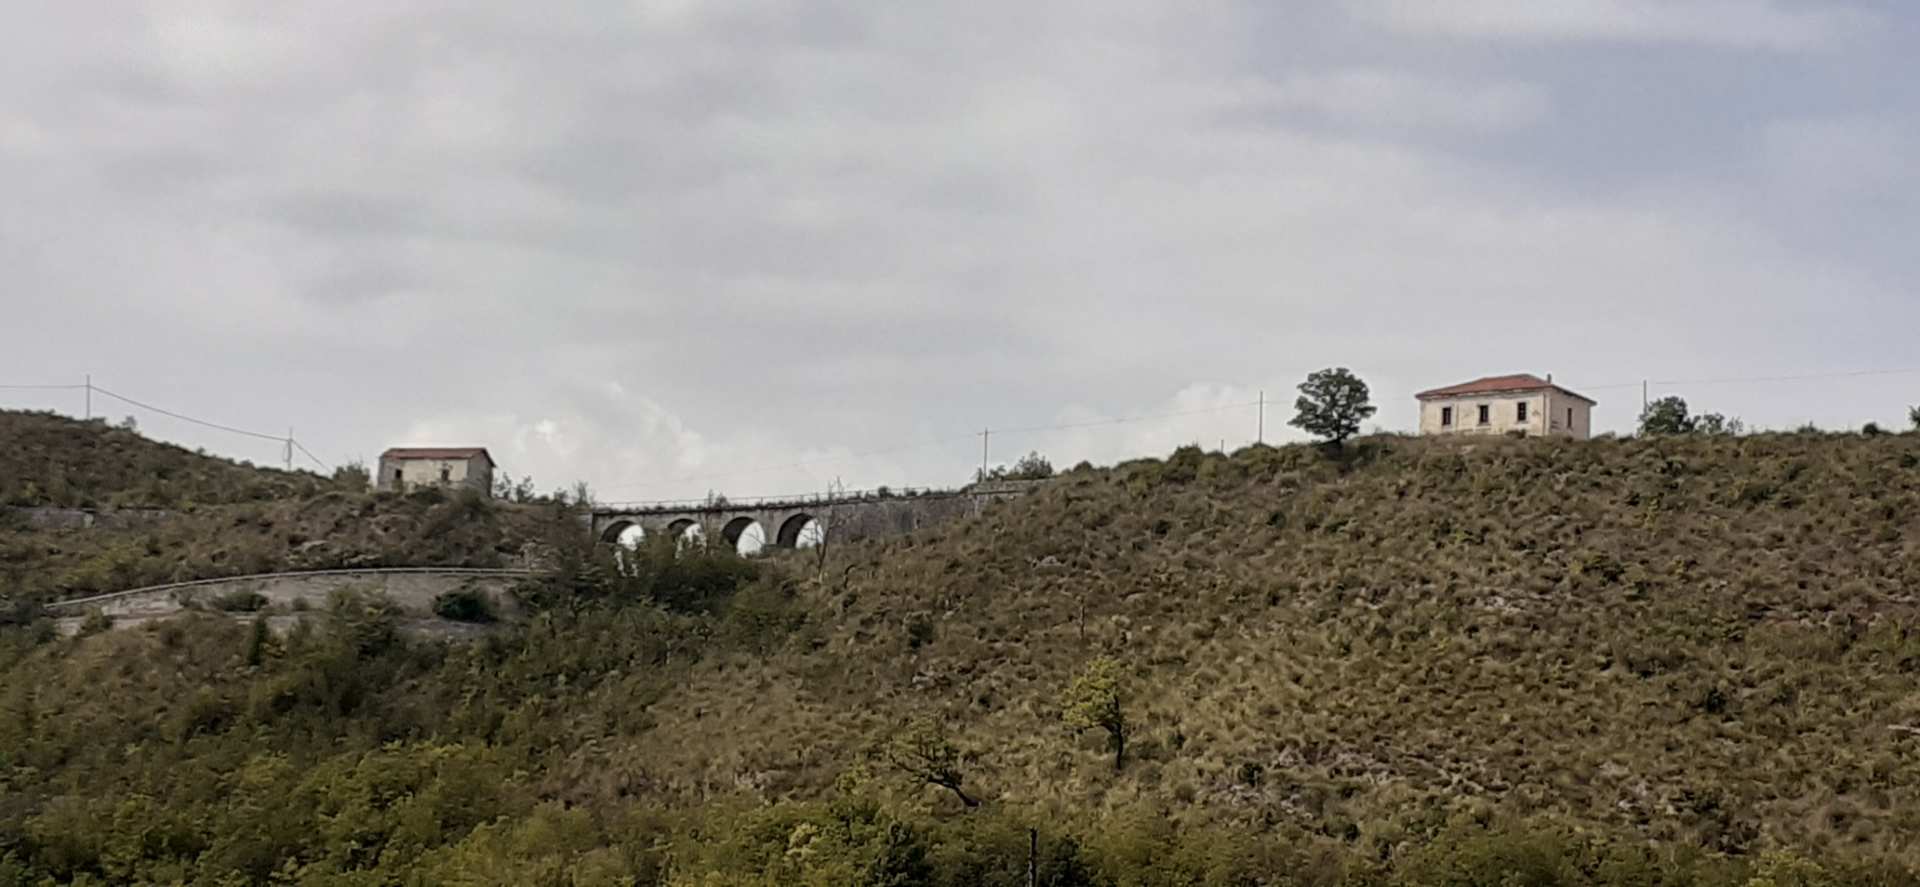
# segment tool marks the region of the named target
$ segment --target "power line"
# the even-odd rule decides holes
[[[66,385],[0,385],[0,389],[9,390],[80,390],[89,386],[83,385],[68,384]]]
[[[269,434],[246,430],[204,420],[160,408],[123,396],[94,384],[92,389],[127,404],[194,424],[241,435],[283,443],[289,439],[285,436]]]
[[[632,488],[644,484],[655,484],[712,480],[824,464],[829,464],[951,444],[958,441],[971,439],[974,435],[967,435],[963,437],[944,438],[915,444],[909,444],[883,449],[803,461],[781,465],[772,465],[711,474],[649,479],[645,481],[629,481],[602,488],[608,491]]]
[[[1704,385],[1746,383],[1752,382],[1761,383],[1787,382],[1859,377],[1920,374],[1920,368],[1906,369],[1871,370],[1763,377],[1738,377],[1711,379],[1673,380],[1652,380],[1652,384],[1669,386],[1678,385]]]
[[[608,491],[628,489],[645,484],[661,484],[722,479],[823,464],[829,464],[951,444],[981,436],[982,431],[966,435],[947,437],[921,443],[780,465],[772,465],[710,474],[650,479],[646,481],[625,482],[602,488]],[[1257,400],[1193,410],[1044,426],[1034,426],[1010,429],[990,429],[991,435],[1012,434],[1106,426],[1221,412],[1228,410],[1253,408],[1259,405]]]
[[[1074,429],[1131,423],[1221,412],[1229,410],[1254,408],[1261,405],[1261,401],[1250,401],[1242,403],[1236,403],[1207,408],[1184,411],[1052,425],[1009,429],[992,429],[994,434],[1012,434]]]
[[[288,437],[288,441],[309,459],[321,468],[324,473],[332,473],[333,469],[315,455],[296,439]]]
[[[1791,382],[1863,377],[1920,374],[1920,368],[1847,371],[1773,376],[1749,376],[1685,379],[1651,379],[1602,385],[1586,385],[1574,386],[1582,390],[1600,390],[1638,388],[1644,384],[1662,386],[1704,385]]]

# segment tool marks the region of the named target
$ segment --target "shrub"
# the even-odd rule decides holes
[[[210,601],[211,606],[218,610],[229,612],[255,612],[265,608],[270,603],[263,594],[255,591],[242,590],[229,592],[218,596]]]
[[[83,637],[101,633],[111,629],[113,622],[112,618],[98,607],[88,610],[80,625],[79,635]]]
[[[908,618],[906,626],[907,641],[910,649],[918,649],[933,641],[936,633],[934,624],[930,618],[924,614],[915,614]]]
[[[342,465],[334,470],[331,480],[336,487],[347,492],[360,493],[370,489],[372,482],[370,472],[363,462],[356,460]]]
[[[433,602],[433,612],[442,618],[453,621],[469,623],[490,623],[498,619],[492,600],[483,593],[468,588],[439,594]]]
[[[976,471],[976,482],[1022,480],[1043,480],[1054,476],[1054,468],[1048,459],[1037,452],[1031,452],[1010,466],[997,466],[990,470],[983,469]]]
[[[1130,727],[1126,711],[1127,696],[1121,663],[1111,658],[1101,657],[1090,662],[1073,680],[1063,695],[1061,703],[1063,722],[1077,733],[1090,729],[1099,729],[1107,734],[1108,746],[1113,751],[1115,770],[1123,767]]]

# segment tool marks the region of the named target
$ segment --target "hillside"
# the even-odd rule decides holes
[[[135,431],[48,414],[0,412],[0,599],[9,604],[31,604],[162,583],[284,570],[385,566],[505,566],[519,563],[525,545],[552,532],[552,506],[514,505],[426,490],[405,496],[377,495],[365,489],[365,476],[345,472],[338,480],[233,462],[144,438]],[[35,529],[17,509],[26,506],[158,508],[165,513],[130,529]]]
[[[151,440],[130,429],[111,426],[102,420],[89,422],[55,414],[0,410],[0,505],[21,506],[175,508],[195,504],[224,504],[273,500],[314,494],[331,486],[327,480],[308,472],[290,472],[243,464]]]
[[[1805,434],[1590,442],[1367,439],[1337,458],[1311,447],[1199,453],[1067,474],[1034,495],[919,535],[744,565],[722,555],[635,554],[625,570],[577,551],[553,580],[526,593],[543,614],[478,646],[442,647],[393,636],[364,605],[344,601],[322,631],[275,640],[216,619],[50,644],[15,630],[0,661],[0,855],[23,876],[111,881],[283,877],[308,884],[414,879],[424,883],[912,884],[1018,884],[1029,826],[1040,829],[1043,884],[1915,883],[1920,802],[1920,437]],[[1098,730],[1077,735],[1062,722],[1062,691],[1103,656],[1117,663],[1128,750],[1120,768]],[[901,748],[928,752],[981,806],[907,776]]]
[[[1856,438],[1812,435],[1613,442],[1372,440],[1343,465],[1307,448],[1245,451],[1233,459],[1196,453],[1063,478],[1044,493],[932,538],[870,547],[845,584],[829,583],[808,606],[823,618],[809,644],[764,661],[742,656],[705,666],[631,745],[604,747],[602,764],[642,769],[635,777],[691,799],[722,785],[753,784],[769,797],[822,792],[862,739],[912,713],[939,712],[979,755],[980,789],[1021,804],[1121,809],[1136,803],[1175,804],[1175,818],[1350,834],[1381,850],[1452,811],[1485,807],[1628,830],[1651,839],[1737,852],[1769,843],[1868,850],[1919,863],[1920,719],[1920,436]],[[1102,653],[1118,657],[1133,684],[1134,762],[1116,775],[1088,743],[1065,741],[1055,700],[1076,666]]]
[[[199,508],[171,519],[132,530],[37,530],[0,524],[0,595],[21,601],[42,602],[124,590],[147,585],[277,571],[392,566],[504,567],[521,565],[526,544],[546,537],[555,522],[551,507],[498,503],[483,499],[442,495],[432,490],[404,496],[335,491],[301,499]]]

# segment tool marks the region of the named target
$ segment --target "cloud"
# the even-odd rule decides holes
[[[1532,0],[1449,0],[1443,3],[1420,0],[1349,0],[1349,8],[1363,19],[1403,31],[1444,36],[1524,41],[1592,41],[1630,43],[1676,43],[1775,51],[1797,51],[1826,48],[1862,33],[1872,20],[1863,12],[1827,5],[1793,4],[1771,0]]]
[[[1242,115],[1263,115],[1276,120],[1322,120],[1366,128],[1415,130],[1425,128],[1455,129],[1471,131],[1500,130],[1536,123],[1546,115],[1550,105],[1545,90],[1534,84],[1506,82],[1480,83],[1378,68],[1348,68],[1288,76],[1278,81],[1251,83],[1234,110]]]
[[[1373,383],[1384,427],[1411,425],[1411,391],[1497,372],[1550,371],[1574,386],[1902,362],[1920,310],[1897,299],[1915,272],[1905,244],[1859,236],[1859,218],[1896,233],[1915,221],[1893,159],[1914,123],[1903,55],[1871,41],[1788,68],[1710,49],[1814,50],[1856,35],[1855,15],[1779,2],[1358,3],[1351,11],[1237,2],[956,3],[593,3],[552,8],[502,2],[344,3],[307,7],[152,2],[124,14],[70,3],[0,37],[11,75],[0,83],[0,299],[20,334],[0,354],[0,384],[84,375],[181,411],[244,427],[286,428],[334,462],[406,442],[488,444],[509,471],[554,488],[582,478],[618,497],[741,496],[847,486],[958,484],[979,464],[979,432],[1177,413],[1150,421],[995,436],[996,460],[1039,449],[1061,466],[1252,438],[1257,391],[1279,404],[1308,370],[1348,364]],[[218,436],[143,420],[143,427],[223,451]],[[1749,421],[1803,412],[1752,397]],[[1601,423],[1629,424],[1632,408],[1602,403]],[[1268,413],[1268,438],[1290,433],[1278,406]]]

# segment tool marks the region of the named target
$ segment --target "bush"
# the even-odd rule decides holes
[[[484,593],[468,589],[463,589],[440,594],[433,602],[433,612],[442,618],[453,621],[469,623],[490,623],[496,621],[497,615],[491,599]]]
[[[1031,452],[1010,466],[997,466],[990,470],[976,470],[976,482],[1032,480],[1042,480],[1050,478],[1054,475],[1054,468],[1048,459],[1037,452]]]
[[[217,596],[209,602],[213,608],[227,612],[256,612],[268,606],[269,601],[263,594],[253,591],[234,591]]]
[[[88,610],[80,626],[79,635],[83,637],[101,633],[111,629],[113,622],[112,618],[98,607]]]

